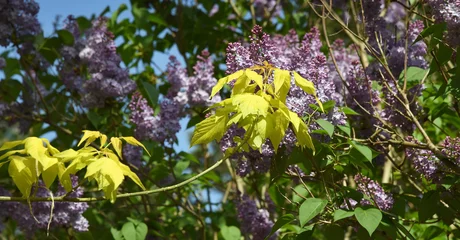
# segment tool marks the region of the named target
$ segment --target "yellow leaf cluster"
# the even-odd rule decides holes
[[[78,147],[84,143],[83,147],[76,151],[71,148],[61,152],[52,146],[48,140],[44,138],[31,137],[18,141],[6,142],[0,148],[0,152],[7,150],[7,152],[0,156],[0,167],[5,164],[9,163],[8,171],[14,182],[22,194],[25,199],[31,197],[31,190],[34,185],[38,183],[40,176],[48,189],[52,185],[57,177],[67,192],[72,190],[70,175],[86,169],[85,179],[97,181],[99,190],[104,191],[106,198],[114,202],[117,195],[117,190],[126,176],[132,180],[144,190],[146,189],[136,174],[131,171],[129,167],[120,161],[122,154],[122,140],[130,144],[143,147],[148,152],[144,145],[132,137],[112,137],[107,145],[108,136],[97,131],[89,131],[85,130],[83,136],[78,144]],[[100,140],[100,147],[95,147],[91,145],[98,139]],[[24,145],[23,149],[15,150],[11,150],[21,145]],[[113,150],[108,147],[112,146]]]
[[[263,66],[255,66],[251,68],[240,70],[230,75],[220,79],[217,84],[213,87],[211,94],[211,98],[221,90],[225,84],[234,81],[231,97],[220,102],[210,107],[216,113],[197,124],[192,138],[191,145],[208,143],[214,140],[219,140],[232,124],[236,124],[240,127],[246,130],[246,135],[245,140],[236,139],[245,146],[242,146],[243,150],[254,149],[260,149],[263,143],[269,138],[276,151],[288,128],[291,128],[297,136],[299,146],[314,149],[313,143],[308,131],[308,128],[304,121],[295,113],[289,110],[285,104],[286,98],[291,86],[291,79],[299,87],[307,93],[313,95],[316,99],[320,109],[324,111],[322,104],[316,96],[316,90],[312,82],[307,80],[294,71],[289,71],[276,68],[265,62]],[[273,81],[268,80],[273,76]]]

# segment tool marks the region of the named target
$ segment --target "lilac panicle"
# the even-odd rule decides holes
[[[435,19],[437,23],[445,22],[447,26],[447,32],[445,38],[448,43],[451,47],[455,48],[460,45],[460,0],[425,0],[431,8],[432,14]]]
[[[252,239],[257,240],[262,240],[269,235],[274,224],[272,220],[269,218],[270,216],[269,212],[265,209],[259,209],[256,204],[256,202],[250,199],[247,195],[243,195],[241,198],[236,201],[238,213],[238,218],[241,225],[241,230],[243,234],[252,234]],[[269,238],[271,240],[277,239],[277,233],[276,233]]]
[[[426,179],[431,180],[439,180],[439,161],[437,157],[433,153],[431,150],[423,149],[412,148],[408,147],[405,151],[406,157],[412,164],[414,168],[419,174],[423,175]],[[407,140],[411,142],[420,143],[412,137],[408,137]]]
[[[116,47],[113,39],[113,35],[107,28],[106,19],[101,17],[92,22],[92,27],[82,34],[79,30],[76,20],[70,15],[65,22],[65,29],[72,33],[75,40],[73,46],[65,46],[61,49],[62,61],[58,67],[60,76],[65,86],[71,90],[75,90],[80,94],[83,105],[90,108],[105,106],[105,100],[111,98],[115,99],[125,97],[136,89],[136,85],[134,81],[130,79],[128,71],[120,66],[121,60],[120,56],[116,52]],[[88,80],[82,70],[87,68]],[[99,90],[104,89],[104,91]]]
[[[0,0],[0,46],[6,47],[12,42],[13,36],[19,37],[23,37],[29,35],[37,35],[42,31],[41,26],[37,18],[38,13],[40,8],[37,2],[33,0]]]
[[[18,226],[27,236],[31,236],[38,230],[46,230],[50,216],[51,206],[51,202],[32,202],[31,204],[33,215],[32,217],[28,205],[20,202],[9,202],[6,213],[8,217],[10,217],[17,222]],[[50,229],[61,227],[67,228],[71,227],[77,231],[88,231],[89,223],[82,215],[89,207],[87,203],[83,202],[56,202],[54,207],[53,216]],[[38,190],[37,188],[35,197],[49,197],[50,193],[45,188],[44,184],[40,182]],[[71,198],[81,197],[83,194],[83,189],[79,186],[67,196]],[[53,197],[63,196],[66,192],[63,187],[59,184],[57,191],[53,193]],[[78,183],[78,177],[72,175],[71,179],[73,188],[77,187]],[[33,218],[35,217],[38,221],[38,222]]]
[[[391,193],[386,193],[380,185],[376,182],[372,180],[367,177],[360,174],[356,174],[355,177],[355,181],[357,185],[357,190],[362,193],[366,195],[375,201],[376,205],[381,209],[387,211],[391,209],[393,205],[394,201],[393,197]],[[366,204],[366,200],[362,200],[360,204]]]

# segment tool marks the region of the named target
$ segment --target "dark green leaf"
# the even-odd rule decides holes
[[[201,121],[203,120],[203,118],[197,115],[198,116],[193,116],[189,121],[187,125],[187,129],[193,127]]]
[[[141,83],[144,89],[147,94],[148,99],[151,106],[156,106],[158,102],[159,92],[156,87],[152,84],[148,82],[142,81]]]
[[[373,157],[372,151],[369,147],[356,143],[358,142],[352,141],[351,140],[351,145],[359,151],[365,158],[366,159],[370,162],[372,161]]]
[[[419,214],[419,220],[420,222],[424,222],[429,219],[435,214],[437,210],[437,206],[440,200],[439,192],[435,191],[429,191],[424,194],[420,203],[418,207],[419,211],[418,216]]]
[[[62,43],[68,46],[73,46],[74,44],[74,38],[73,34],[66,30],[58,30],[57,32],[58,36]]]
[[[376,230],[380,223],[382,219],[382,214],[378,209],[374,208],[362,209],[361,207],[357,207],[354,212],[356,218],[362,227],[363,226],[368,232],[370,237],[375,230]]]
[[[426,228],[422,236],[423,239],[430,240],[435,238],[441,234],[444,233],[444,230],[436,226],[428,226],[430,227]]]
[[[155,24],[166,26],[168,25],[159,14],[149,14],[149,18],[147,19],[153,23],[157,23]]]
[[[337,127],[342,131],[348,136],[351,136],[351,129],[349,125],[348,124],[346,125],[338,125]]]
[[[343,209],[337,209],[336,211],[335,209],[334,216],[334,222],[335,222],[342,219],[350,217],[354,215],[354,212],[342,210]]]
[[[299,215],[300,225],[303,226],[309,221],[319,214],[323,211],[328,202],[327,200],[316,198],[307,198],[302,204],[299,209]]]
[[[200,164],[199,160],[192,154],[182,151],[178,154],[178,155],[182,157],[187,160],[191,161],[195,163]]]
[[[285,214],[287,215],[284,215],[278,219],[272,228],[271,232],[270,233],[265,239],[267,239],[271,237],[276,231],[285,225],[291,222],[295,219],[294,215],[290,214]]]
[[[112,14],[111,20],[111,24],[113,27],[116,23],[118,18],[121,13],[128,9],[127,5],[123,3],[123,4],[120,5],[116,11]]]
[[[344,113],[347,115],[362,115],[358,113],[352,109],[348,107],[342,107],[343,114]]]

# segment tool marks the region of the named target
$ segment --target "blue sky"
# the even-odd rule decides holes
[[[45,35],[46,36],[53,33],[53,24],[55,21],[57,15],[60,15],[62,20],[69,15],[90,17],[93,14],[99,15],[108,5],[111,11],[116,10],[123,3],[129,6],[129,0],[36,0],[40,6],[40,11],[38,15],[39,20],[42,25]],[[183,151],[189,151],[189,139],[188,135],[191,130],[184,131],[189,119],[187,118],[181,121],[182,130],[178,133],[179,145],[174,147],[176,150]],[[155,52],[153,61],[163,70],[165,70],[169,55],[174,55],[178,56],[178,60],[183,63],[182,59],[179,55],[177,49],[173,48],[170,52],[166,54]],[[131,17],[127,10],[126,12],[119,17],[122,18]],[[46,138],[52,138],[53,136],[47,134]]]

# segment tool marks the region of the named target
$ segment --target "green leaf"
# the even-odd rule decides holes
[[[126,10],[128,9],[127,5],[123,3],[123,4],[120,5],[116,11],[112,14],[111,19],[111,25],[114,26],[117,22],[117,20],[120,14]]]
[[[159,25],[168,26],[168,23],[162,18],[160,14],[156,13],[152,13],[154,14],[149,14],[148,16],[148,20],[153,23],[155,23]]]
[[[334,216],[334,222],[338,221],[342,219],[350,217],[354,215],[354,212],[342,210],[343,209],[337,209],[336,211],[335,209]]]
[[[188,168],[190,164],[190,161],[186,160],[181,160],[183,161],[178,161],[175,166],[173,170],[174,170],[175,177],[176,176],[181,176],[184,170]]]
[[[442,34],[444,31],[446,27],[446,23],[440,23],[438,24],[434,24],[430,26],[423,30],[417,38],[412,44],[414,44],[424,38],[433,34],[437,33]]]
[[[287,224],[291,222],[295,219],[294,215],[290,214],[286,214],[286,215],[281,216],[275,223],[270,233],[265,239],[266,240],[270,238],[276,231]]]
[[[237,227],[233,226],[225,226],[225,225],[221,227],[221,231],[220,232],[222,236],[225,240],[239,240],[241,237],[241,233],[239,229]]]
[[[342,107],[342,112],[346,114],[347,115],[361,115],[352,109],[348,107]]]
[[[126,222],[122,227],[121,231],[123,235],[124,239],[137,239],[136,236],[136,229],[134,225],[134,223],[130,222]]]
[[[156,106],[158,102],[159,94],[159,90],[152,84],[148,82],[142,81],[141,82],[142,86],[144,89],[147,95],[147,98],[151,106]]]
[[[338,125],[337,127],[346,134],[350,137],[351,135],[351,129],[349,125],[348,124],[346,125]]]
[[[111,231],[112,236],[114,239],[115,240],[124,240],[122,232],[112,227],[110,231]]]
[[[436,226],[428,226],[430,227],[426,228],[422,236],[423,239],[429,240],[433,239],[437,237],[443,233],[445,233],[446,232],[442,229]]]
[[[351,141],[351,145],[359,151],[367,160],[367,161],[371,162],[373,158],[372,151],[369,147],[359,144],[353,141]]]
[[[59,30],[55,32],[57,33],[59,38],[62,42],[63,43],[68,46],[73,46],[74,44],[74,38],[73,34],[66,30]]]
[[[228,120],[228,116],[215,116],[215,115],[208,118],[197,124],[191,140],[191,146],[198,144],[206,144],[214,140],[218,140],[222,137],[226,130],[226,124]]]
[[[404,79],[405,73],[406,75],[406,78],[407,84],[409,88],[416,85],[417,84],[419,84],[428,72],[430,70],[412,66],[407,68],[406,73],[405,72],[403,70],[400,74],[399,78],[399,82],[401,85],[404,83]]]
[[[380,223],[382,219],[382,214],[378,209],[374,208],[370,208],[365,210],[360,207],[357,207],[354,212],[356,218],[362,227],[363,226],[368,232],[370,237],[371,235],[372,237],[372,233],[376,230]]]
[[[300,227],[301,226],[303,226],[312,219],[323,211],[326,206],[328,202],[327,200],[315,198],[309,198],[304,201],[300,207],[299,212]]]
[[[439,192],[433,190],[425,193],[424,193],[421,201],[418,207],[419,211],[418,213],[419,219],[420,222],[424,222],[432,217],[437,211],[437,206],[440,200]]]
[[[315,121],[324,129],[325,130],[326,130],[329,136],[332,137],[334,130],[334,125],[333,125],[329,122],[323,119],[319,119]]]
[[[95,128],[98,128],[102,122],[102,121],[106,118],[101,116],[96,112],[91,110],[89,111],[88,111],[86,115],[91,122]]]

